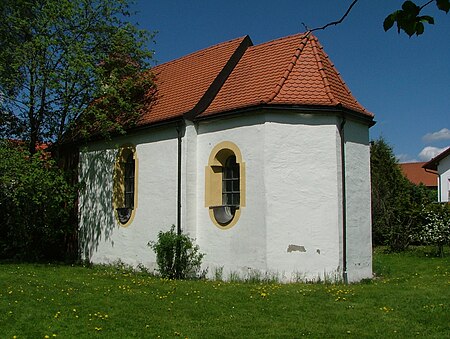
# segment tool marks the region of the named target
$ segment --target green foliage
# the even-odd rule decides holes
[[[435,1],[428,1],[425,5],[421,6],[416,5],[414,2],[408,0],[403,3],[402,9],[395,11],[387,16],[384,21],[383,26],[385,31],[389,30],[396,22],[398,33],[402,30],[411,37],[412,35],[416,34],[417,36],[423,34],[425,27],[423,23],[434,24],[434,18],[428,15],[420,15],[422,9]],[[438,9],[448,13],[450,9],[450,0],[436,0],[435,2]]]
[[[431,204],[424,207],[423,213],[425,221],[423,226],[418,233],[417,237],[421,243],[435,245],[437,248],[437,254],[442,257],[444,254],[444,245],[450,245],[450,204]]]
[[[411,248],[409,252],[386,254],[382,249],[373,253],[379,276],[365,284],[308,284],[300,283],[284,284],[259,282],[251,283],[212,281],[170,280],[153,277],[143,273],[103,266],[84,267],[53,265],[0,264],[0,321],[2,338],[54,338],[101,338],[246,338],[296,338],[305,336],[311,338],[450,338],[449,301],[450,256],[442,258],[426,256],[428,248]]]
[[[158,234],[158,239],[156,242],[152,241],[147,244],[151,247],[156,254],[158,269],[162,277],[172,279],[190,279],[200,277],[200,268],[204,253],[199,252],[199,246],[194,244],[192,239],[185,234],[182,233],[178,235],[173,224],[171,229],[165,232],[161,231]]]
[[[0,114],[3,136],[14,136],[30,142],[30,151],[34,152],[37,141],[50,141],[57,143],[72,126],[82,115],[85,123],[77,128],[77,133],[86,134],[90,132],[110,133],[122,129],[122,123],[132,124],[136,119],[138,111],[142,108],[153,85],[151,74],[142,71],[147,68],[152,54],[146,46],[153,36],[129,23],[129,0],[1,0],[0,5],[0,39],[2,47],[0,51]]]
[[[429,191],[423,186],[417,186],[408,181],[403,175],[391,148],[382,138],[371,143],[371,174],[372,196],[372,229],[373,243],[376,245],[388,245],[391,251],[402,251],[406,249],[416,237],[414,236],[422,226],[422,206],[428,204],[432,201],[432,197]]]
[[[71,219],[76,197],[74,189],[69,185],[64,176],[52,160],[48,159],[48,154],[38,153],[32,156],[25,150],[2,143],[0,147],[0,209],[2,213],[2,221],[0,225],[0,258],[5,259],[38,260],[52,260],[75,259],[67,257],[67,245],[71,241],[70,237],[74,235],[73,224]]]

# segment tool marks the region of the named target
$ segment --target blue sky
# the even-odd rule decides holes
[[[384,32],[382,25],[384,18],[393,11],[400,8],[404,0],[360,0],[343,23],[315,33],[325,50],[358,101],[375,115],[376,124],[370,131],[371,139],[382,137],[391,145],[400,161],[426,161],[450,145],[450,15],[436,9],[434,3],[426,9],[427,14],[434,16],[436,25],[426,27],[423,36],[410,38],[404,34],[397,34],[395,27],[388,32]],[[157,32],[154,45],[148,46],[155,51],[155,59],[158,64],[166,62],[218,43],[246,35],[256,44],[304,31],[303,22],[310,28],[318,27],[340,18],[352,1],[348,0],[270,0],[229,0],[225,1],[205,0],[162,0],[156,1],[138,0],[132,8],[139,12],[131,19],[142,28]],[[416,1],[417,5],[427,1]]]

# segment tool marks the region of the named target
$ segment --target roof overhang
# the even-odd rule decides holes
[[[437,171],[440,161],[448,156],[450,156],[450,147],[444,151],[433,158],[422,166],[423,168],[434,171]]]
[[[281,111],[317,115],[334,115],[352,119],[364,124],[368,125],[369,128],[377,123],[373,120],[373,116],[369,116],[365,114],[351,110],[341,106],[328,106],[306,105],[291,105],[269,104],[261,104],[247,107],[243,107],[238,109],[216,113],[212,115],[200,116],[195,117],[192,121],[201,121],[217,119],[227,117],[243,116],[246,114],[255,114],[262,111]]]

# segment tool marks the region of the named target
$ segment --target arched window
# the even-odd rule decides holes
[[[211,153],[208,165],[206,168],[205,185],[205,205],[209,208],[210,216],[215,225],[223,229],[229,228],[236,224],[241,212],[241,208],[245,206],[245,165],[242,161],[241,153],[237,146],[233,143],[229,142],[222,142],[214,148]]]
[[[136,154],[134,146],[125,146],[120,148],[118,154],[115,167],[113,204],[115,209],[117,221],[123,226],[128,226],[131,222],[134,216],[136,207],[136,190],[137,186],[136,181]]]
[[[222,205],[234,207],[238,207],[240,202],[240,173],[239,164],[236,163],[236,155],[231,155],[226,159],[225,164],[223,168],[222,175]]]
[[[125,168],[124,173],[124,177],[125,189],[124,193],[125,197],[124,208],[134,209],[134,199],[135,187],[134,183],[135,175],[135,165],[134,154],[130,153],[128,156],[124,165]]]

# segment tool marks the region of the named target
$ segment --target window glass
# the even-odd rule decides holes
[[[125,196],[124,202],[125,200],[124,207],[127,208],[134,208],[134,183],[135,163],[133,153],[130,153],[127,158],[125,164],[124,179],[125,188],[124,192]]]
[[[113,204],[118,222],[123,226],[128,226],[133,219],[137,205],[136,200],[136,191],[137,187],[136,182],[136,151],[134,146],[128,145],[121,147],[118,152],[115,168],[114,183]]]
[[[235,207],[239,206],[240,198],[239,186],[240,186],[239,166],[236,162],[236,157],[237,156],[233,155],[228,157],[223,168],[222,177],[222,206],[231,206]]]
[[[242,155],[237,145],[229,141],[223,141],[215,146],[211,151],[205,171],[205,207],[209,208],[209,214],[212,221],[216,226],[223,230],[231,228],[238,222],[243,207],[245,207],[246,195],[245,182],[245,164],[242,160]]]

